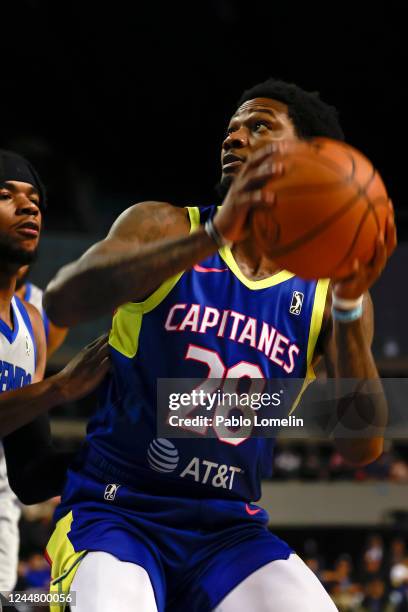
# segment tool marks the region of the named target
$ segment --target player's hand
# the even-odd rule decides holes
[[[387,219],[385,233],[378,238],[374,255],[371,261],[366,264],[362,264],[356,259],[353,264],[353,271],[351,275],[345,279],[332,279],[335,295],[340,298],[347,299],[356,299],[368,291],[370,287],[374,284],[381,274],[386,264],[388,259],[395,250],[397,243],[396,229],[392,210],[390,210]]]
[[[63,370],[56,375],[57,381],[64,401],[72,401],[80,398],[86,395],[96,388],[106,375],[110,367],[108,343],[108,335],[104,334],[81,350],[66,366]]]
[[[276,161],[272,155],[278,151],[276,144],[271,143],[257,151],[249,157],[232,183],[220,209],[214,217],[214,225],[222,237],[232,242],[238,242],[244,239],[249,231],[247,222],[248,216],[252,208],[258,206],[265,206],[265,204],[272,204],[274,200],[274,195],[270,190],[262,192],[262,188],[272,179],[279,178],[283,173],[283,165],[280,161]]]

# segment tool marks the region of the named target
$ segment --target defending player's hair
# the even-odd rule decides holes
[[[344,134],[339,121],[337,109],[322,100],[318,92],[308,92],[294,84],[270,78],[243,92],[238,102],[238,107],[248,100],[264,97],[277,100],[288,105],[288,113],[294,124],[298,137],[305,139],[321,136],[344,141]]]

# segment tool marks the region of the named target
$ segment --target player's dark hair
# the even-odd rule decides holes
[[[288,113],[294,124],[298,137],[306,140],[315,137],[321,136],[344,141],[344,134],[340,124],[337,109],[321,100],[319,93],[306,91],[294,84],[271,78],[256,85],[244,92],[238,102],[238,107],[248,100],[256,98],[271,98],[288,105]]]

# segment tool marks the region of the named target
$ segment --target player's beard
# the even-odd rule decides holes
[[[226,175],[222,176],[221,180],[216,184],[215,189],[216,192],[218,196],[221,200],[224,200],[234,179],[235,178],[233,174],[229,174],[231,175]]]
[[[4,265],[16,265],[21,266],[30,264],[34,262],[37,256],[38,251],[38,247],[31,250],[25,249],[15,243],[8,234],[0,233],[0,262]]]

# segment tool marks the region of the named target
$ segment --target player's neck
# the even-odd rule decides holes
[[[26,283],[25,283],[22,285],[17,289],[15,289],[14,293],[22,300],[24,300],[24,298],[26,291]]]
[[[237,264],[244,275],[251,280],[260,280],[272,276],[281,270],[279,266],[262,254],[254,243],[252,238],[248,238],[243,241],[233,246],[232,251]]]
[[[0,318],[11,327],[11,315],[10,308],[11,300],[13,296],[15,290],[16,280],[17,274],[10,275],[3,270],[0,273]]]

